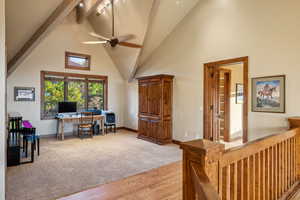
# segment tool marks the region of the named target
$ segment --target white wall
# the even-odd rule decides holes
[[[6,158],[6,150],[5,152],[6,146],[6,139],[6,134],[5,129],[6,131],[5,122],[5,102],[6,80],[6,69],[5,48],[5,2],[4,0],[0,0],[0,106],[0,158],[0,200],[4,200],[5,198],[5,180]]]
[[[254,77],[283,74],[287,74],[286,107],[286,114],[254,113],[250,110],[251,102],[249,106],[249,115],[250,139],[253,129],[278,128],[287,126],[286,117],[300,114],[300,108],[297,104],[300,100],[299,89],[300,81],[299,77],[300,69],[299,59],[300,45],[300,11],[300,2],[296,0],[285,1],[275,0],[266,0],[262,1],[256,0],[201,0],[198,4],[184,20],[179,24],[175,30],[163,43],[139,71],[138,76],[162,73],[175,74],[174,89],[174,122],[173,131],[174,139],[181,140],[186,140],[203,137],[203,64],[207,62],[243,56],[249,56],[249,78]],[[126,121],[137,120],[137,117],[124,120]],[[249,93],[249,101],[251,98],[251,87]],[[130,102],[135,104],[138,102]]]
[[[71,13],[73,14],[67,18],[64,23],[60,25],[42,41],[39,45],[18,68],[8,79],[8,112],[20,112],[24,118],[30,120],[37,128],[39,133],[43,135],[54,134],[56,131],[56,120],[40,120],[40,71],[44,70],[51,71],[80,73],[104,75],[108,76],[108,108],[116,112],[118,126],[123,126],[124,102],[125,82],[119,72],[106,52],[102,45],[87,45],[81,44],[81,42],[94,39],[87,34],[93,30],[88,23],[79,26],[75,21],[75,13]],[[91,55],[91,71],[71,70],[66,70],[64,67],[64,58],[66,50],[74,52],[82,53]],[[36,102],[15,102],[13,91],[15,86],[34,87],[36,88]]]

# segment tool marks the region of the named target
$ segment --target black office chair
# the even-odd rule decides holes
[[[108,128],[110,128],[111,132],[113,127],[114,129],[114,133],[116,133],[116,120],[115,113],[105,113],[105,122],[104,124],[105,128],[107,134],[108,132]]]

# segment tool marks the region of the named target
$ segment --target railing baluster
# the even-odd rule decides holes
[[[293,169],[294,173],[294,181],[295,183],[298,178],[297,169],[297,163],[298,165],[297,161],[297,157],[298,157],[296,152],[300,149],[297,148],[298,138],[296,138],[298,137],[294,138],[294,171]]]
[[[238,161],[238,181],[237,179],[238,183],[237,181],[238,185],[237,192],[237,197],[239,200],[243,200],[244,199],[243,192],[243,187],[244,181],[243,177],[244,173],[244,166],[243,161],[245,160],[241,159],[243,160]]]
[[[289,150],[289,187],[293,186],[292,185],[292,139],[293,138],[289,139],[289,148],[288,146]]]
[[[244,193],[243,194],[245,200],[249,200],[250,198],[250,194],[249,190],[250,186],[250,181],[249,177],[250,171],[249,161],[249,157],[247,157],[246,159],[245,157],[243,164],[244,162],[243,166],[244,170],[243,176],[244,180],[243,189]]]
[[[260,190],[260,198],[261,200],[265,200],[265,189],[264,191],[265,183],[265,168],[266,170],[265,163],[266,158],[265,155],[265,150],[264,150],[260,152],[260,186],[259,184]]]
[[[285,157],[284,161],[285,165],[284,170],[285,171],[284,176],[285,174],[284,182],[285,187],[284,190],[285,193],[288,189],[288,184],[289,186],[288,181],[288,140],[285,140],[284,151],[285,154],[284,159]]]
[[[285,142],[284,140],[281,144],[281,160],[280,158],[281,162],[280,160],[281,164],[281,189],[279,197],[280,197],[284,194],[285,188]]]
[[[237,176],[236,163],[231,163],[233,164],[229,165],[230,169],[230,198],[233,200],[237,200]]]
[[[295,180],[295,158],[296,160],[295,154],[296,156],[295,151],[296,151],[295,146],[295,138],[292,138],[292,171],[291,169],[292,173],[292,184],[294,184]]]
[[[221,166],[219,166],[219,176],[218,191],[220,199],[221,200],[223,200],[222,196],[223,192],[223,187],[222,189],[223,185],[223,177],[224,179],[223,174],[223,170]]]
[[[278,185],[278,178],[277,180],[278,174],[278,169],[277,171],[278,165],[277,166],[278,160],[278,147],[279,146],[275,145],[273,151],[274,149],[274,163],[273,161],[274,165],[274,191],[275,199],[279,198],[278,197],[278,191],[277,193],[278,189],[277,191]]]
[[[255,198],[256,200],[260,200],[260,154],[258,153],[254,155],[255,165],[255,169],[254,167],[255,171]]]
[[[228,181],[227,174],[227,167],[223,167],[222,172],[223,181],[222,182],[222,200],[227,200],[227,185],[230,184],[226,181]]]
[[[230,185],[231,180],[231,176],[230,176],[231,174],[230,165],[228,166],[226,166],[226,171],[225,169],[226,173],[226,200],[231,200],[231,196],[230,196],[231,194],[230,189],[231,183]]]
[[[281,165],[283,160],[282,157],[282,153],[281,155],[282,150],[281,145],[283,143],[279,143],[278,145],[277,143],[277,155],[276,159],[277,165],[277,175],[276,173],[277,179],[277,189],[278,187],[277,193],[275,197],[277,197],[274,199],[278,199],[279,195],[280,197],[282,186],[282,170]]]
[[[267,200],[271,199],[268,197],[270,197],[269,193],[270,179],[270,173],[269,175],[270,167],[270,160],[269,149],[268,147],[265,151],[266,158],[265,163],[265,191],[264,189],[265,193],[265,199]]]
[[[274,146],[273,146],[269,148],[270,162],[270,169],[269,167],[270,171],[269,176],[270,176],[270,180],[269,195],[271,200],[274,198],[274,193],[273,193],[275,188],[274,187],[274,177],[273,179],[274,175],[273,177],[274,171],[274,158],[273,156]]]

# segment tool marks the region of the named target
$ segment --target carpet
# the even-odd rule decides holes
[[[42,139],[41,144],[41,155],[37,157],[34,163],[7,168],[7,183],[6,192],[7,200],[50,200],[97,186],[114,181],[143,172],[166,165],[170,163],[182,160],[182,152],[177,145],[172,144],[161,146],[145,141],[136,138],[136,134],[125,130],[121,130],[116,134],[111,134],[104,136],[96,136],[92,138],[81,139],[72,137],[67,138],[63,141],[59,141],[53,138]]]

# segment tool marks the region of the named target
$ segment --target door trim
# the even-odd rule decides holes
[[[223,74],[224,72],[224,113],[224,131],[223,140],[226,142],[230,142],[230,113],[231,115],[230,107],[230,103],[231,85],[231,70],[222,69],[220,68],[222,72]],[[225,78],[228,76],[228,79]],[[220,97],[219,98],[220,100]]]
[[[230,59],[222,60],[214,62],[206,63],[204,65],[204,98],[203,127],[204,138],[206,139],[210,139],[209,130],[210,126],[208,121],[206,120],[211,118],[212,117],[208,111],[210,106],[208,103],[209,103],[209,97],[210,91],[208,91],[209,72],[209,68],[213,67],[217,68],[223,66],[221,65],[226,65],[239,63],[243,63],[243,73],[244,91],[243,101],[244,99],[243,108],[243,143],[249,142],[248,141],[248,83],[248,64],[248,56],[244,57],[242,57]]]

